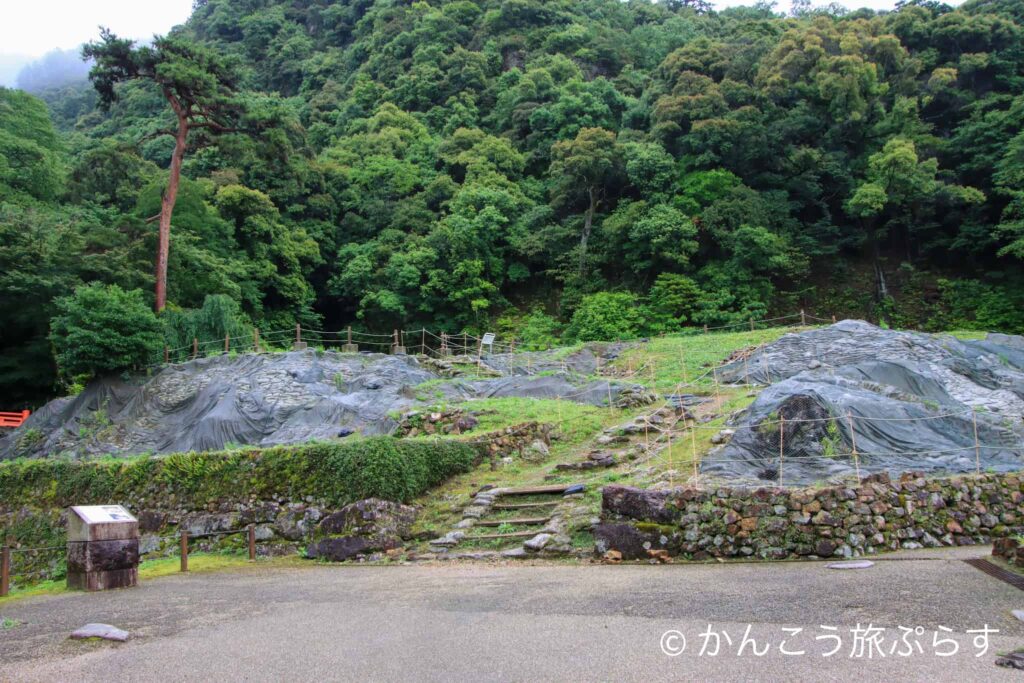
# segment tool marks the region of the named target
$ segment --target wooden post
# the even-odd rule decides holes
[[[972,415],[974,438],[974,443],[976,459],[976,474],[980,474],[980,446],[978,436],[978,432],[976,415],[976,411],[972,408]]]
[[[164,363],[165,365],[169,363],[169,348],[166,344],[164,347]]]
[[[835,314],[832,314],[831,319],[832,319],[832,323],[835,324],[837,321]]]
[[[188,572],[188,534],[187,530],[182,530],[180,534],[180,572]]]
[[[351,326],[347,326],[347,344],[350,345],[352,344],[352,331]]]
[[[10,573],[11,561],[10,546],[12,543],[12,539],[8,538],[0,550],[0,597],[8,596],[10,588]]]
[[[295,330],[296,328],[296,344],[300,344],[302,340],[301,337],[301,327],[300,323],[296,323]]]
[[[468,335],[465,331],[463,334],[463,344],[462,342],[463,352],[462,350],[463,355],[468,355]]]
[[[780,440],[779,451],[779,486],[783,486],[783,474],[784,452],[784,417],[780,411],[779,418],[779,436]]]
[[[248,543],[249,561],[255,561],[256,557],[256,549],[255,526],[254,524],[248,524]]]
[[[606,380],[609,408],[613,408],[614,407],[611,390],[610,384],[610,380]]]
[[[703,331],[705,335],[706,334],[708,333],[708,326],[706,323],[703,327]]]
[[[851,411],[847,411],[847,416],[851,439],[852,455],[854,460],[856,476],[859,484],[860,482],[859,457],[856,446],[854,427]]]
[[[755,330],[755,323],[753,318],[750,318],[750,328],[752,332]]]
[[[672,451],[672,426],[669,426],[667,432],[667,442],[668,456],[667,460],[669,469],[669,480],[670,488],[674,486],[674,474]]]
[[[800,309],[801,326],[806,326],[806,317],[804,309]]]
[[[425,328],[421,328],[421,354],[426,355],[427,351],[425,340]]]
[[[483,341],[481,337],[478,343],[477,358],[478,372],[481,368],[482,364],[482,351]]]
[[[198,339],[194,336],[193,343],[192,357],[193,359],[197,358],[198,354]]]
[[[254,352],[258,354],[260,352],[260,348],[259,331],[258,327],[254,327],[253,330]]]
[[[448,355],[447,334],[448,333],[442,332],[440,336],[441,336],[441,340],[440,353],[441,357],[445,357]]]
[[[224,340],[224,351],[225,353],[229,353],[230,349],[230,338],[229,334],[226,334]]]

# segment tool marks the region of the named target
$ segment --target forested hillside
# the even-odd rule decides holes
[[[717,12],[686,1],[610,0],[196,0],[193,16],[165,45],[217,70],[231,85],[238,128],[191,132],[171,228],[165,334],[178,340],[212,314],[270,330],[295,325],[387,331],[399,327],[454,331],[493,329],[528,343],[606,336],[609,328],[628,336],[791,313],[798,308],[934,329],[958,326],[1024,332],[1024,4],[1018,0],[971,0],[955,10],[938,2],[912,2],[891,13],[824,11],[799,4],[791,17],[763,5]],[[118,312],[152,307],[158,217],[174,144],[175,115],[162,88],[144,78],[113,84],[97,80],[43,91],[41,98],[0,88],[0,384],[9,403],[37,400],[86,369],[53,362],[52,317],[67,318],[90,297],[115,297]],[[93,288],[74,301],[58,299],[94,280],[123,290]]]

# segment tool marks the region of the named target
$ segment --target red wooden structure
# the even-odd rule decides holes
[[[21,426],[30,415],[30,410],[25,410],[20,412],[0,412],[0,428],[16,428]]]

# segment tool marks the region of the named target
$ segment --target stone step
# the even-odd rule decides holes
[[[505,488],[493,489],[501,496],[528,495],[549,494],[561,494],[577,484],[558,484],[556,485],[546,485],[516,488]]]
[[[551,501],[547,502],[519,503],[495,504],[492,509],[497,510],[506,510],[530,508],[550,507],[557,506],[560,501]]]
[[[512,532],[501,534],[488,534],[465,536],[462,540],[463,542],[476,540],[493,539],[520,538],[537,536],[537,531],[522,531],[520,532]]]
[[[488,527],[497,527],[504,524],[517,525],[537,525],[544,524],[550,521],[551,517],[545,517],[541,518],[526,518],[508,519],[492,520],[478,521],[475,526]]]

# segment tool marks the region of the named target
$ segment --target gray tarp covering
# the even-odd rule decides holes
[[[862,474],[875,471],[970,472],[977,468],[1003,471],[1024,469],[1024,339],[994,334],[984,341],[962,341],[948,337],[884,330],[861,321],[845,321],[829,327],[786,336],[719,370],[719,377],[727,382],[743,382],[746,375],[755,382],[775,381],[735,421],[735,434],[728,444],[706,456],[701,471],[732,478],[778,481],[782,440],[782,483],[807,483],[853,472],[858,463]]]
[[[32,415],[23,427],[0,439],[0,459],[65,453],[75,455],[107,453],[122,454],[220,449],[227,445],[270,445],[338,437],[355,430],[367,434],[389,433],[395,426],[394,415],[436,401],[435,391],[457,399],[494,396],[561,397],[597,405],[608,404],[608,382],[581,383],[568,376],[502,377],[490,380],[443,380],[426,391],[417,391],[417,385],[441,378],[412,357],[377,354],[346,354],[308,350],[276,354],[210,357],[167,367],[147,381],[127,382],[114,377],[93,382],[77,397],[53,401]],[[628,385],[612,382],[610,386],[613,397]]]

